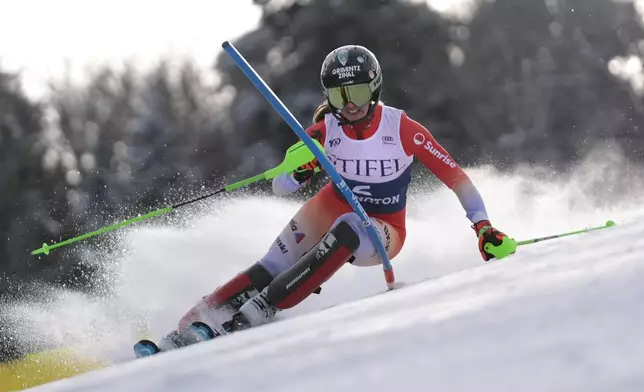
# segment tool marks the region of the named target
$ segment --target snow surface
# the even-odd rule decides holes
[[[36,391],[324,391],[643,391],[644,387],[644,234],[641,176],[613,156],[581,165],[571,176],[554,176],[527,168],[504,176],[486,168],[467,170],[485,198],[494,225],[519,240],[599,225],[612,218],[618,225],[605,230],[521,247],[513,257],[485,264],[478,254],[475,238],[454,195],[444,187],[431,191],[416,187],[409,201],[408,238],[401,255],[393,261],[398,280],[407,283],[403,288],[386,293],[381,268],[346,266],[323,287],[322,294],[311,296],[298,307],[282,312],[277,322],[213,341],[134,361],[131,349],[140,326],[158,337],[167,332],[190,306],[225,280],[259,258],[298,207],[298,203],[251,197],[206,205],[200,218],[192,218],[182,226],[141,227],[130,230],[119,240],[124,256],[104,256],[99,260],[113,277],[110,296],[97,301],[76,293],[59,292],[47,307],[22,304],[13,311],[63,340],[81,345],[96,339],[92,352],[111,358],[115,365],[32,389]]]

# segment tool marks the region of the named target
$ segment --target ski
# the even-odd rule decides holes
[[[223,335],[233,334],[232,333],[250,328],[248,321],[239,311],[233,315],[231,319],[222,323],[222,333],[214,329],[204,322],[200,321],[196,321],[192,323],[183,331],[172,331],[162,339],[158,344],[148,339],[143,339],[134,344],[133,349],[137,358],[149,356],[206,341],[218,338]],[[365,296],[363,299],[387,293],[392,290],[387,290]],[[402,288],[408,285],[403,282],[396,282],[396,288]],[[319,310],[325,310],[341,304],[332,304]]]
[[[199,337],[201,341],[205,341],[209,340],[214,339],[221,336],[219,332],[213,329],[205,323],[200,321],[194,321],[190,326],[193,332]]]
[[[134,352],[137,358],[140,358],[153,355],[158,353],[162,350],[152,341],[147,339],[142,339],[133,346]]]
[[[137,358],[141,358],[154,355],[163,352],[187,346],[219,337],[221,334],[203,322],[199,321],[194,321],[184,332],[174,331],[165,336],[158,344],[151,340],[147,339],[143,339],[134,344],[133,349]]]

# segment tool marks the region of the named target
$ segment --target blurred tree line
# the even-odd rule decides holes
[[[617,3],[607,0],[482,0],[470,20],[450,19],[429,9],[425,3],[390,0],[303,0],[299,1],[255,0],[264,12],[258,29],[232,41],[303,125],[309,125],[314,108],[320,103],[319,70],[326,53],[341,45],[355,43],[368,47],[379,57],[384,73],[384,102],[405,109],[409,115],[424,124],[463,166],[490,163],[507,168],[519,162],[540,163],[559,171],[584,156],[599,141],[611,141],[633,160],[641,160],[644,149],[641,68],[644,32],[640,16],[631,2]],[[142,77],[130,68],[120,72],[104,68],[85,86],[53,84],[49,98],[36,102],[25,97],[17,76],[0,71],[0,216],[0,293],[10,295],[17,282],[36,279],[90,289],[95,271],[72,248],[39,259],[28,253],[45,241],[58,241],[192,196],[223,183],[260,172],[280,162],[287,147],[296,141],[294,134],[224,52],[216,58],[213,72],[220,81],[213,87],[204,82],[204,74],[188,62],[178,72],[164,63]],[[620,66],[625,63],[637,72],[628,75]]]

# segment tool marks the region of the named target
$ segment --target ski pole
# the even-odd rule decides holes
[[[386,282],[389,290],[394,289],[395,279],[393,269],[382,240],[378,232],[373,226],[369,217],[354,194],[343,179],[338,173],[333,165],[324,153],[318,150],[314,154],[333,182],[361,219],[362,223],[366,228],[369,236],[381,257]],[[313,139],[309,137],[305,130],[293,115],[247,61],[229,41],[224,41],[222,46],[236,64],[297,135],[304,142],[313,150]]]
[[[603,225],[564,233],[541,237],[520,241],[515,241],[514,239],[504,238],[501,245],[497,246],[487,243],[484,248],[488,253],[492,254],[499,259],[508,256],[516,250],[516,247],[559,238],[575,235],[608,228],[616,225],[615,221],[609,220]]]
[[[543,237],[526,240],[517,242],[517,246],[520,246],[548,240],[560,238],[573,235],[580,234],[607,228],[617,225],[614,221],[608,220],[604,225],[595,227],[587,228],[580,230]]]
[[[224,192],[228,192],[259,181],[276,177],[283,173],[290,172],[307,163],[315,159],[315,156],[304,143],[300,141],[289,148],[282,163],[274,168],[268,170],[263,173],[257,175],[226,186],[216,191],[185,201],[115,224],[110,226],[57,243],[51,244],[43,243],[42,247],[31,252],[32,255],[44,254],[48,256],[51,250],[79,241],[92,237],[138,222],[158,216],[169,212],[180,207],[188,205],[219,194]],[[324,149],[320,143],[316,141],[312,148]]]

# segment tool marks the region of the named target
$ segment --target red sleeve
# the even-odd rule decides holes
[[[401,138],[403,148],[407,155],[414,155],[447,186],[451,189],[455,189],[458,185],[469,181],[468,176],[449,154],[435,139],[425,127],[403,113],[400,126]]]
[[[326,129],[325,122],[326,121],[322,120],[310,126],[306,129],[306,133],[312,138],[317,140],[321,144],[324,146],[326,134]]]

